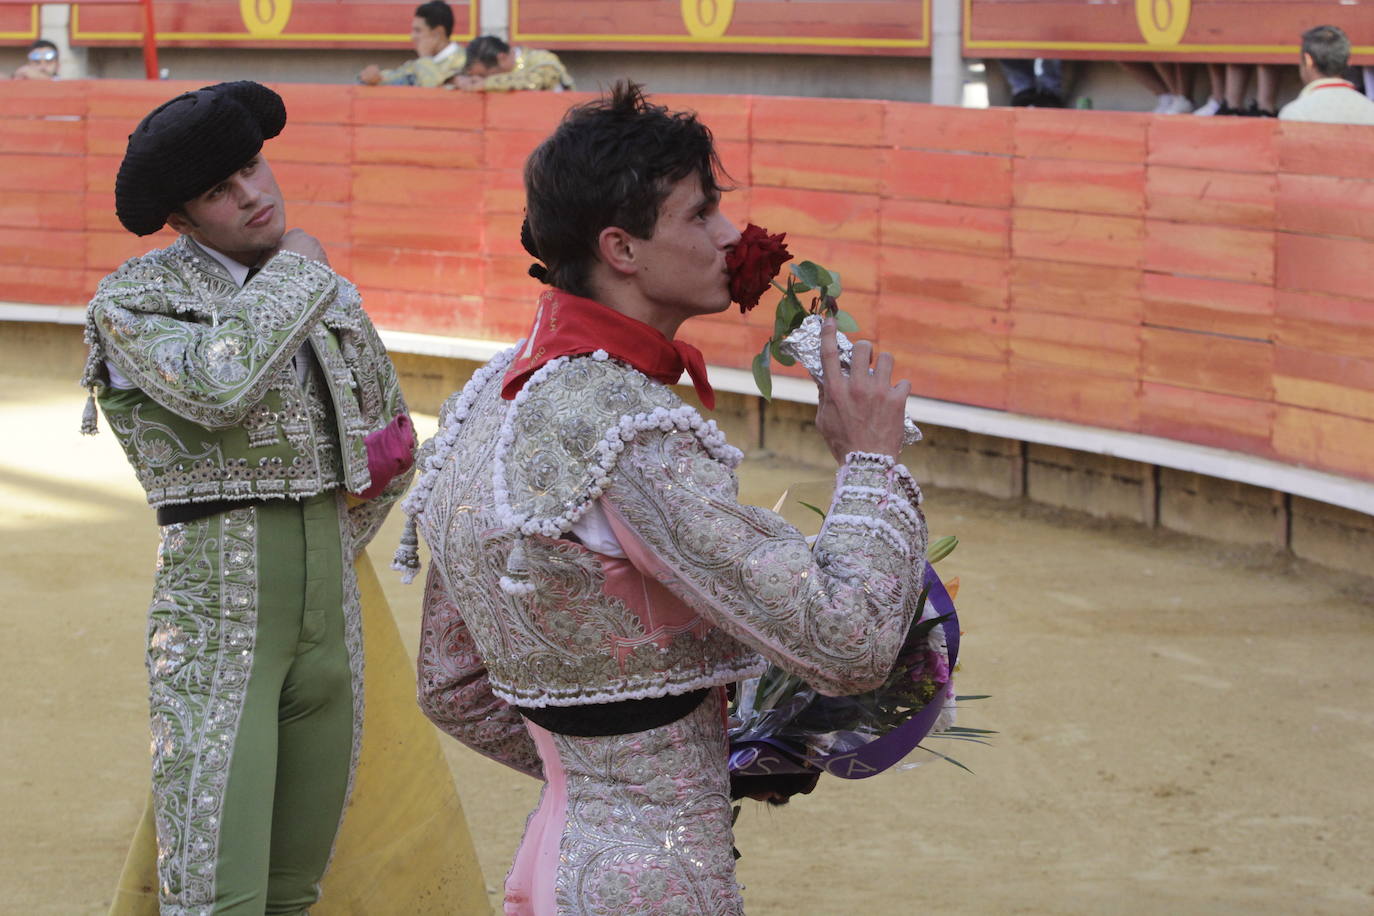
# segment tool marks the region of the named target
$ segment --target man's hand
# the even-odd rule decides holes
[[[294,228],[287,231],[283,236],[277,247],[270,253],[273,257],[276,253],[288,251],[316,261],[326,266],[330,266],[326,252],[318,240],[301,229]]]
[[[893,361],[889,353],[880,353],[872,366],[873,348],[868,341],[855,342],[851,356],[850,374],[846,375],[840,364],[834,318],[825,320],[821,333],[822,383],[816,424],[837,461],[842,463],[846,454],[857,451],[897,456],[902,448],[905,404],[910,390],[910,382],[903,380],[894,385],[891,380]]]
[[[369,65],[359,72],[358,78],[359,82],[365,85],[375,86],[380,84],[382,80],[381,69],[376,65]]]

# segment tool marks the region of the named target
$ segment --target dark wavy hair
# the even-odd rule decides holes
[[[530,273],[545,282],[579,296],[590,297],[589,274],[597,256],[599,234],[608,226],[618,227],[641,239],[651,238],[663,203],[678,182],[695,173],[708,196],[729,189],[710,131],[692,112],[675,112],[649,102],[638,84],[626,81],[615,84],[607,96],[570,109],[557,129],[530,156],[525,165],[526,226],[522,228],[522,242],[545,266],[532,268]]]

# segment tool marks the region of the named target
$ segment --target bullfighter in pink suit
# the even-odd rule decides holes
[[[856,344],[850,376],[838,368],[833,326],[824,334],[827,374],[816,424],[839,463],[834,501],[814,546],[777,514],[738,503],[734,470],[742,454],[669,387],[687,370],[704,405],[714,406],[702,354],[674,337],[686,318],[725,311],[731,305],[724,259],[740,235],[720,210],[721,172],[709,131],[693,116],[649,104],[634,85],[572,110],[526,163],[527,248],[546,265],[531,269],[546,284],[529,338],[490,361],[443,407],[438,434],[421,449],[422,480],[406,503],[411,520],[396,566],[415,572],[416,525],[431,548],[419,663],[420,705],[439,727],[480,752],[546,782],[506,883],[505,912],[514,916],[625,916],[629,914],[740,914],[743,905],[733,868],[724,687],[775,662],[827,693],[848,695],[882,682],[912,621],[921,585],[926,537],[918,487],[897,460],[908,384],[891,384],[892,358]]]

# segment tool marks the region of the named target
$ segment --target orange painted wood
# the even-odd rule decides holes
[[[1282,232],[1276,235],[1276,285],[1284,289],[1329,293],[1337,296],[1361,298],[1374,296],[1374,241],[1308,236]]]
[[[750,137],[753,142],[768,141],[839,144],[877,149],[883,145],[884,121],[887,105],[882,101],[846,100],[841,104],[815,105],[816,99],[777,97],[757,97],[752,108]]]
[[[939,251],[888,247],[882,248],[880,285],[884,296],[901,296],[972,305],[984,308],[1002,310],[1007,309],[1008,293],[1008,269],[1005,259]]]
[[[547,132],[541,131],[492,130],[484,132],[483,167],[488,170],[508,169],[523,170],[527,158],[547,136]]]
[[[1347,125],[1286,121],[1279,121],[1276,139],[1277,168],[1284,173],[1321,175],[1365,179],[1370,178],[1370,163],[1374,161],[1374,137],[1365,125]]]
[[[1059,314],[1090,316],[1099,319],[1137,324],[1142,320],[1141,271],[1133,268],[1123,268],[1019,258],[1012,258],[1010,272],[1010,303],[1012,311],[1035,311]]]
[[[1279,289],[1275,294],[1275,339],[1279,344],[1339,355],[1365,357],[1374,354],[1374,301],[1342,298],[1320,294],[1296,292]]]
[[[750,219],[774,232],[789,231],[812,236],[828,236],[846,240],[873,243],[878,241],[878,220],[879,198],[875,195],[820,191],[804,191],[763,187],[751,189]]]
[[[1071,160],[1017,158],[1015,162],[1013,182],[1015,206],[1123,216],[1141,216],[1144,211],[1145,167],[1139,163],[1103,162]]]
[[[710,129],[717,145],[729,141],[750,142],[751,109],[755,103],[755,96],[711,95],[677,93],[663,94],[655,93],[652,97],[653,102],[677,111],[690,111],[695,113],[700,121]]]
[[[1140,390],[1139,432],[1266,457],[1272,454],[1271,438],[1276,407],[1270,401],[1244,398],[1144,380]]]
[[[1323,469],[1359,477],[1369,478],[1369,456],[1374,453],[1374,422],[1294,406],[1280,405],[1275,410],[1273,448],[1279,458],[1304,466]]]
[[[811,260],[839,274],[846,299],[851,291],[877,292],[880,287],[879,277],[880,247],[872,245],[838,239],[799,235],[788,232],[786,242],[794,257],[794,262],[784,265],[784,271],[788,270],[792,263]]]
[[[478,130],[484,123],[484,94],[406,87],[377,86],[373,87],[357,87],[352,98],[351,120],[353,124],[441,128],[460,130]]]
[[[1154,219],[1258,229],[1273,229],[1275,222],[1278,181],[1273,174],[1232,172],[1163,166],[1151,166],[1147,169],[1145,189],[1148,215]]]
[[[480,339],[516,340],[516,335],[500,333],[499,327],[490,323],[484,314],[488,305],[480,294],[463,292],[422,293],[370,287],[360,287],[365,308],[374,323],[385,328],[447,336],[459,336]]]
[[[351,195],[354,202],[372,203],[413,208],[415,214],[427,214],[432,210],[449,207],[479,208],[483,197],[483,173],[474,171],[455,171],[441,172],[420,166],[354,165],[352,169]]]
[[[57,117],[85,117],[88,111],[88,91],[85,82],[69,81],[4,80],[4,91],[0,93],[0,130],[12,119]],[[15,54],[13,67],[17,67],[22,57]]]
[[[1182,387],[1259,400],[1270,400],[1273,396],[1274,347],[1268,343],[1166,328],[1146,327],[1142,329],[1141,377],[1146,380]]]
[[[902,148],[1009,155],[1014,151],[1013,132],[1013,110],[1000,108],[974,109],[889,101],[885,115],[884,145]]]
[[[1141,347],[1141,328],[1132,325],[1089,318],[1019,310],[1014,315],[1009,334],[1010,351],[1014,360],[1135,379],[1140,371]]]
[[[951,401],[996,409],[1008,409],[1008,369],[1005,360],[988,360],[935,351],[919,351],[908,348],[899,340],[884,345],[894,354],[895,374],[911,381],[911,393],[916,396]]]
[[[1142,280],[1143,320],[1151,325],[1271,341],[1274,336],[1275,297],[1273,287],[1266,284],[1253,284],[1171,274],[1145,273]]]
[[[129,259],[143,255],[152,250],[166,247],[176,240],[176,234],[166,227],[155,235],[139,238],[120,228],[116,230],[104,231],[86,231],[84,239],[84,263],[86,267],[104,272],[112,271]],[[86,293],[85,299],[95,290],[92,286]]]
[[[78,192],[57,192],[6,190],[0,197],[0,226],[42,229],[83,229],[85,225],[85,194]]]
[[[345,85],[326,85],[298,83],[269,83],[270,87],[281,96],[286,109],[288,130],[293,126],[309,124],[332,126],[344,125],[352,122],[351,114],[353,110],[356,93],[369,87]]]
[[[67,305],[86,302],[94,287],[87,287],[85,273],[69,265],[64,267],[53,267],[0,263],[0,288],[8,299],[19,302],[41,304]]]
[[[0,154],[0,192],[27,191],[79,192],[85,189],[86,160],[79,157],[24,153]]]
[[[1277,211],[1279,222],[1286,230],[1305,234],[1353,237],[1366,240],[1374,240],[1374,181],[1327,176],[1279,174],[1277,178]],[[1368,174],[1374,178],[1374,168]]]
[[[353,202],[349,224],[351,244],[360,247],[389,247],[426,250],[469,251],[479,253],[484,225],[480,212],[477,208],[454,207],[437,208],[418,220],[415,208],[410,206],[365,202]]]
[[[545,286],[529,275],[528,269],[534,260],[527,254],[488,256],[483,259],[483,294],[499,298],[530,302],[532,306]]]
[[[903,200],[884,200],[881,205],[881,232],[884,245],[926,248],[985,255],[1005,256],[1010,242],[1010,227],[1009,212],[1003,209]]]
[[[312,202],[293,199],[287,194],[285,204],[288,226],[301,228],[318,239],[325,246],[335,270],[342,273],[339,267],[334,263],[336,250],[352,245],[352,213],[349,205],[327,202]]]
[[[546,136],[555,129],[567,111],[575,105],[596,100],[598,94],[589,92],[511,92],[507,93],[488,93],[474,94],[482,97],[485,103],[485,115],[482,123],[487,130],[517,130],[536,131]],[[465,93],[452,93],[459,96]]]
[[[353,129],[353,159],[360,163],[371,163],[405,165],[417,165],[448,169],[480,169],[483,163],[484,147],[483,135],[478,131],[360,125]]]
[[[1120,267],[1137,268],[1142,265],[1144,242],[1144,225],[1142,219],[1023,208],[1012,209],[1012,254],[1018,258],[1033,258]]]
[[[1138,164],[1144,160],[1146,149],[1146,128],[1150,121],[1149,116],[1129,113],[1094,112],[1090,114],[1073,110],[1060,110],[1023,108],[1014,110],[1015,152],[1017,156],[1032,158],[1060,158],[1131,163]]]
[[[105,230],[113,232],[127,232],[118,220],[115,208],[115,197],[112,189],[108,191],[89,191],[82,195],[70,195],[82,201],[78,206],[78,211],[84,219],[84,227],[88,232]]]
[[[90,116],[127,121],[126,134],[132,131],[140,121],[156,107],[180,94],[196,90],[206,85],[206,81],[188,80],[99,80],[69,85],[85,85]],[[86,114],[87,110],[84,106],[80,113]]]
[[[1277,167],[1276,137],[1278,121],[1265,118],[1202,118],[1158,117],[1150,119],[1148,164],[1222,171],[1271,172]]]
[[[1273,232],[1169,222],[1151,219],[1146,221],[1146,239],[1144,249],[1144,265],[1148,271],[1186,274],[1268,284],[1273,282],[1275,256]]]
[[[279,184],[283,189],[290,188],[290,199],[317,202],[345,202],[351,199],[353,183],[353,170],[357,167],[344,164],[326,164],[314,162],[279,161],[272,162],[272,168]]]
[[[288,123],[280,135],[265,143],[262,152],[269,162],[275,164],[281,162],[315,163],[345,166],[355,159],[353,128],[343,124],[324,124],[296,123],[288,118]]]
[[[1008,336],[1011,322],[1007,313],[967,305],[904,297],[888,297],[878,318],[875,330],[883,348],[900,346],[905,353],[921,353],[934,351],[1004,362],[1009,352]]]
[[[46,229],[34,227],[0,227],[0,263],[23,266],[46,267],[58,268],[71,265],[72,253],[80,250],[84,240],[83,232],[69,229]]]
[[[479,201],[483,213],[523,213],[525,205],[525,194],[522,171],[518,169],[489,169],[482,172],[483,184],[477,191],[479,197],[471,205],[475,211]]]
[[[126,151],[129,135],[137,123],[137,119],[126,117],[111,118],[103,117],[91,117],[85,120],[86,153],[90,155],[122,157]]]
[[[752,155],[749,160],[751,183],[757,186],[868,193],[875,194],[882,190],[885,163],[888,151],[874,148],[856,156],[853,147],[821,144],[784,143],[756,141],[752,145]]]
[[[360,286],[405,292],[446,293],[452,295],[480,295],[483,267],[481,258],[436,251],[419,251],[395,248],[360,247],[354,249],[352,257],[355,282]]]
[[[892,197],[1000,208],[1008,207],[1012,198],[1012,160],[1005,156],[978,155],[922,150],[893,150],[886,159],[863,163],[865,167],[884,166],[883,194]]]
[[[1013,355],[1009,365],[1007,410],[1114,429],[1137,430],[1139,408],[1138,391],[1140,383],[1138,379],[1091,373],[1022,360]]]
[[[0,153],[17,153],[79,156],[84,154],[86,145],[85,124],[80,120],[62,120],[33,118],[0,119]]]
[[[1346,410],[1332,403],[1293,401],[1280,395],[1279,401],[1285,403],[1297,403],[1334,412],[1374,419],[1374,354],[1359,356],[1332,355],[1324,352],[1279,345],[1275,347],[1274,370],[1276,379],[1281,376],[1288,381],[1306,380],[1349,389],[1359,394],[1362,402],[1357,412]]]

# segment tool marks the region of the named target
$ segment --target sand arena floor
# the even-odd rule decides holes
[[[960,691],[994,695],[966,709],[963,723],[998,730],[994,747],[943,744],[976,774],[937,762],[855,783],[826,777],[816,793],[781,809],[747,804],[737,827],[741,878],[751,916],[896,916],[909,913],[976,914],[1374,913],[1374,664],[1374,602],[1369,585],[1274,557],[954,492],[929,491],[926,506],[933,535],[957,533],[964,543],[940,570],[963,581],[958,603],[966,630]],[[142,639],[157,530],[112,435],[77,436],[82,394],[73,385],[0,374],[0,556],[0,678],[4,699],[0,730],[0,913],[72,916],[104,912],[145,796],[148,755]],[[488,887],[497,891],[537,791],[534,783],[445,740],[446,753],[470,822]],[[823,470],[752,459],[743,472],[745,499],[770,506],[787,483],[824,480]],[[416,643],[419,593],[382,574],[407,646]],[[394,514],[372,551],[381,570],[400,529]],[[802,525],[810,514],[794,505],[788,511]]]

